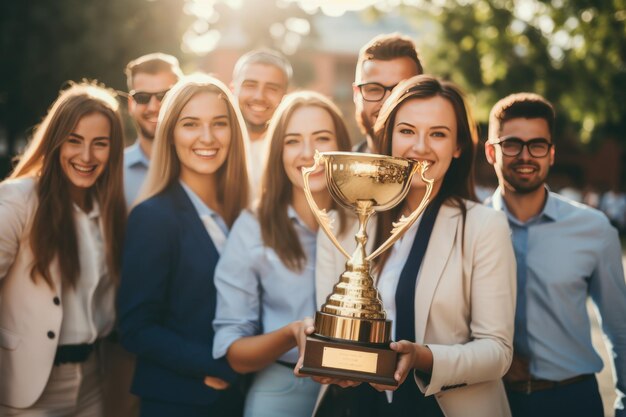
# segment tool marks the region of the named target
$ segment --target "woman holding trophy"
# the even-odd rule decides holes
[[[511,415],[501,379],[511,362],[515,295],[515,261],[505,216],[475,202],[472,171],[477,139],[474,124],[461,92],[452,84],[424,74],[399,83],[382,107],[375,126],[381,153],[422,162],[428,165],[423,177],[433,181],[429,204],[418,220],[390,249],[375,260],[373,271],[378,275],[377,284],[387,316],[394,324],[390,348],[400,354],[394,376],[399,387],[363,384],[356,388],[356,399],[351,405],[359,416],[406,416],[497,417]],[[379,247],[394,229],[394,221],[413,212],[425,198],[427,185],[416,173],[405,201],[392,209],[378,214],[373,247]],[[318,259],[326,259],[324,264],[317,263],[318,290],[328,293],[342,270],[345,261],[327,238],[319,238]],[[347,385],[345,381],[317,377],[317,381]],[[371,386],[379,390],[396,390],[385,394],[374,391]]]
[[[215,313],[216,293],[213,276],[222,246],[229,228],[247,204],[249,192],[246,162],[247,140],[242,117],[228,88],[215,78],[199,74],[182,79],[167,93],[160,111],[152,158],[145,186],[140,195],[138,205],[130,212],[124,250],[121,286],[118,298],[121,339],[123,346],[138,356],[132,389],[141,399],[141,416],[212,416],[231,415],[231,409],[239,407],[241,402],[228,397],[234,391],[222,392],[236,379],[236,374],[225,360],[214,360],[211,354],[214,336],[211,325]]]
[[[296,340],[301,334],[301,320],[315,312],[315,253],[317,224],[305,197],[301,169],[312,165],[315,151],[343,151],[351,149],[347,131],[336,106],[319,93],[302,91],[286,96],[276,111],[268,130],[268,151],[262,182],[260,200],[255,210],[244,212],[235,223],[216,271],[216,285],[218,292],[217,310],[214,325],[216,332],[213,352],[216,358],[226,357],[233,369],[241,373],[256,372],[246,400],[244,412],[246,416],[310,416],[320,387],[310,379],[296,378],[293,374],[293,368],[297,359]],[[311,176],[311,190],[319,206],[328,209],[335,207],[325,185],[324,170],[320,169]]]

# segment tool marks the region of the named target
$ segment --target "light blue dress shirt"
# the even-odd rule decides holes
[[[211,217],[224,234],[228,236],[228,227],[220,215],[216,212],[207,206],[193,190],[183,181],[179,179],[179,182],[187,195],[190,199],[195,209],[200,217],[207,216]],[[211,234],[209,231],[209,234],[213,240],[216,240]]]
[[[248,211],[243,212],[234,224],[215,272],[215,284],[217,288],[217,309],[213,325],[216,332],[213,347],[213,354],[216,359],[226,355],[228,349],[233,342],[243,337],[272,332],[296,320],[300,320],[307,316],[312,317],[315,312],[315,276],[314,271],[316,243],[316,233],[307,228],[298,217],[294,209],[289,206],[288,214],[293,223],[306,257],[306,262],[302,271],[293,271],[285,266],[273,249],[266,247],[262,241],[260,225],[255,215]],[[291,363],[297,362],[298,352],[295,348],[280,356],[280,360]]]
[[[149,165],[149,160],[142,150],[137,139],[134,144],[128,147],[124,151],[124,191],[127,208],[130,209],[133,203],[137,197],[140,189],[143,184],[146,177]]]
[[[617,378],[617,390],[625,393],[626,369],[626,291],[620,243],[617,232],[600,211],[571,201],[547,190],[547,200],[541,213],[523,224],[508,211],[499,188],[487,204],[506,213],[509,221],[518,268],[518,306],[516,316],[514,348],[516,352],[530,359],[530,374],[535,378],[559,381],[579,375],[599,372],[603,366],[601,359],[592,346],[590,322],[586,307],[587,296],[591,296],[601,316],[603,329],[613,345],[613,355]]]

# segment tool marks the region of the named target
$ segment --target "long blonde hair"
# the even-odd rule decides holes
[[[68,181],[60,162],[60,148],[82,118],[95,113],[103,114],[110,122],[110,150],[108,162],[104,170],[88,193],[89,198],[95,198],[101,208],[108,269],[114,280],[118,280],[121,261],[121,251],[126,220],[126,211],[123,193],[123,153],[124,141],[122,123],[115,93],[94,83],[83,82],[71,84],[69,88],[61,92],[40,125],[36,128],[31,142],[9,178],[35,177],[37,181],[36,191],[39,203],[35,213],[30,235],[30,243],[34,258],[34,264],[31,270],[31,277],[35,282],[37,274],[41,275],[50,287],[54,287],[50,272],[50,263],[57,257],[63,284],[75,285],[80,271],[76,230],[73,215],[73,205],[69,192]]]
[[[318,107],[326,111],[332,118],[336,133],[338,151],[349,151],[351,146],[349,135],[339,110],[335,104],[323,95],[312,91],[301,91],[286,95],[276,111],[268,128],[267,138],[269,147],[264,171],[261,183],[261,195],[258,208],[258,215],[264,244],[274,250],[285,265],[290,269],[296,271],[302,270],[306,257],[287,211],[292,199],[293,186],[286,174],[282,158],[283,154],[285,130],[294,112],[298,109],[304,107]],[[345,214],[333,200],[333,209],[337,209],[340,217],[340,234],[345,227]]]
[[[224,163],[217,171],[217,199],[223,209],[222,218],[230,228],[240,212],[248,206],[249,192],[249,185],[247,165],[247,157],[249,141],[242,115],[237,107],[233,105],[236,101],[226,86],[220,81],[210,76],[203,74],[195,74],[183,78],[166,94],[159,115],[157,128],[152,153],[152,157],[146,181],[135,204],[139,203],[161,192],[180,177],[180,161],[174,149],[174,129],[183,108],[195,95],[205,92],[216,94],[226,102],[231,129],[231,139],[227,157]]]

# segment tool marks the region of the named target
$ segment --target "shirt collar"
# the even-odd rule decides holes
[[[139,140],[137,139],[134,144],[126,148],[124,154],[124,161],[125,165],[130,167],[138,165],[142,165],[147,168],[149,165],[149,161],[147,157],[141,148],[139,144]]]
[[[294,207],[288,204],[287,211],[288,218],[300,228],[301,228],[312,234],[316,234],[316,232],[310,229],[302,220],[299,216]]]
[[[207,206],[200,198],[184,181],[179,179],[179,182],[191,201],[193,205],[199,216],[207,215],[213,218],[220,218],[219,214]]]
[[[98,202],[95,198],[92,198],[92,209],[87,213],[82,210],[76,203],[71,203],[73,204],[73,208],[76,213],[86,216],[89,219],[97,219],[100,215],[100,210]]]
[[[288,205],[287,210],[287,214],[289,218],[290,219],[295,222],[299,224],[299,225],[303,225],[303,223],[301,219],[299,217],[295,209],[290,205]]]
[[[546,201],[541,212],[537,215],[525,222],[521,222],[514,216],[510,213],[502,196],[501,190],[500,186],[496,189],[491,199],[491,203],[494,209],[504,211],[510,221],[518,225],[523,225],[543,219],[553,221],[557,219],[558,215],[558,209],[557,202],[554,196],[552,196],[548,188],[544,184],[544,189],[546,193]]]

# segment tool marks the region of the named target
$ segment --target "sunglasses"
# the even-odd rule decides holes
[[[160,102],[162,101],[165,95],[170,89],[159,92],[155,92],[151,93],[147,92],[141,92],[133,90],[129,93],[130,95],[137,104],[143,105],[148,104],[151,100],[152,96],[156,97],[156,99]]]
[[[521,154],[524,147],[527,147],[529,154],[533,157],[538,158],[545,157],[549,152],[553,144],[542,138],[537,138],[526,141],[516,137],[505,138],[496,142],[491,143],[495,145],[500,145],[503,155],[511,157],[515,157]]]

